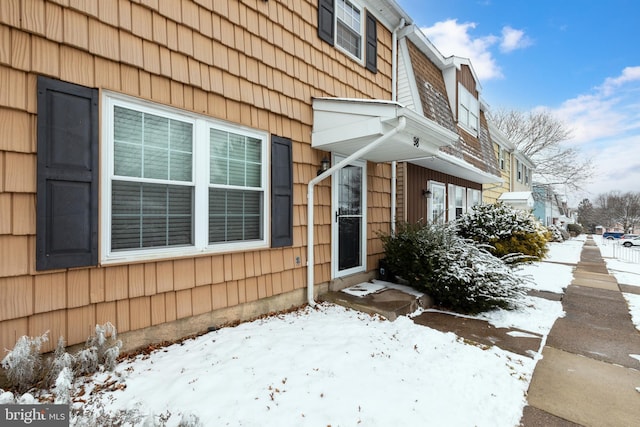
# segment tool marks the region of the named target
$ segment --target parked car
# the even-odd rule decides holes
[[[624,239],[626,240],[622,243],[624,247],[640,246],[640,236],[636,236],[636,237],[628,239]]]
[[[602,236],[604,240],[605,239],[611,240],[620,238],[625,234],[622,232],[604,232]]]

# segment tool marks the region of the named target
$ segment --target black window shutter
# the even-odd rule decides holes
[[[292,147],[292,140],[273,135],[271,142],[271,247],[278,247],[291,246],[293,243],[293,170]]]
[[[98,257],[98,90],[38,76],[37,131],[37,202],[36,225],[36,270],[42,270],[97,265]]]
[[[366,68],[372,72],[377,74],[377,21],[371,14],[367,12],[366,15],[366,30],[365,28],[366,36]]]
[[[333,46],[334,44],[334,0],[319,0],[318,11],[318,34],[321,39]]]

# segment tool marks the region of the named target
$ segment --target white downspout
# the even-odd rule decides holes
[[[313,307],[316,305],[314,298],[314,270],[315,266],[314,255],[314,189],[315,185],[330,176],[343,167],[360,158],[386,140],[403,130],[406,126],[406,117],[399,117],[399,122],[397,126],[371,143],[355,152],[334,165],[324,172],[310,180],[308,184],[307,201],[307,300],[309,305]]]
[[[405,25],[405,19],[401,18],[399,25],[392,31],[392,101],[397,102],[397,61],[398,41],[397,34]],[[396,200],[397,182],[397,162],[393,161],[391,164],[391,211],[391,235],[395,234],[396,226],[396,214],[397,204]]]

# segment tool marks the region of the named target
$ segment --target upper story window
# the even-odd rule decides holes
[[[267,206],[266,149],[267,137],[263,133],[213,120],[207,117],[165,108],[155,104],[107,94],[105,98],[104,121],[102,216],[103,232],[103,257],[104,261],[141,259],[182,255],[201,252],[260,247],[267,245]]]
[[[362,60],[362,41],[363,23],[360,9],[348,0],[336,0],[336,44],[343,49],[358,59]]]
[[[344,0],[318,0],[318,34],[321,39],[328,43],[337,47],[351,57],[361,63],[369,70],[375,73],[377,72],[377,20],[360,5],[356,1]]]
[[[520,161],[516,159],[516,166],[517,180],[518,182],[522,182],[522,165]]]
[[[498,150],[499,152],[499,166],[501,170],[505,170],[505,149],[501,147],[500,146]]]
[[[474,135],[478,135],[479,121],[479,103],[476,97],[470,92],[460,83],[458,85],[458,124],[460,125]]]

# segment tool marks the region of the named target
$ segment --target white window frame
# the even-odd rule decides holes
[[[352,0],[335,0],[335,6],[334,39],[336,47],[352,58],[360,63],[364,64],[365,35],[365,21],[366,19],[364,7],[356,1]],[[340,43],[338,37],[338,32],[339,25],[344,25],[356,33],[359,37],[359,50],[360,56],[355,55]],[[339,17],[342,11],[347,9],[342,9],[342,4],[350,5],[360,13],[360,27],[356,28],[351,24],[346,22]]]
[[[102,99],[101,190],[101,229],[101,263],[105,264],[151,260],[248,250],[267,247],[270,240],[270,187],[268,179],[269,155],[268,133],[174,108],[112,92],[104,91]],[[194,124],[193,125],[192,183],[194,187],[193,216],[193,245],[123,250],[111,250],[112,182],[115,178],[114,169],[114,106],[118,106]],[[256,240],[209,244],[209,236],[208,193],[211,186],[209,177],[210,167],[210,152],[209,133],[211,129],[218,129],[262,140],[261,161],[261,186],[257,188],[263,193],[262,220],[262,239]]]
[[[473,206],[481,205],[482,203],[482,197],[481,190],[467,188],[467,212],[470,211]]]
[[[506,163],[505,162],[505,150],[504,148],[499,146],[499,162],[500,168],[501,170],[505,170]]]
[[[516,160],[516,178],[517,182],[522,182],[522,164],[517,158]]]
[[[457,213],[456,215],[457,208],[461,208],[461,214],[465,213],[467,209],[467,204],[466,187],[458,186],[453,184],[449,184],[449,200],[448,198],[449,205],[448,220],[453,221],[457,219]],[[457,196],[457,192],[461,192],[461,205],[458,204]]]
[[[461,84],[463,83],[458,83],[458,124],[468,132],[477,136],[479,127],[479,103],[476,97]]]
[[[444,224],[448,218],[446,214],[447,210],[446,188],[445,184],[440,182],[434,181],[428,181],[428,188],[431,192],[431,197],[427,200],[428,204],[427,219],[429,223],[440,224]],[[442,198],[441,209],[441,214],[438,218],[434,218],[434,211],[437,206],[434,201],[438,199],[437,193],[440,192]]]

